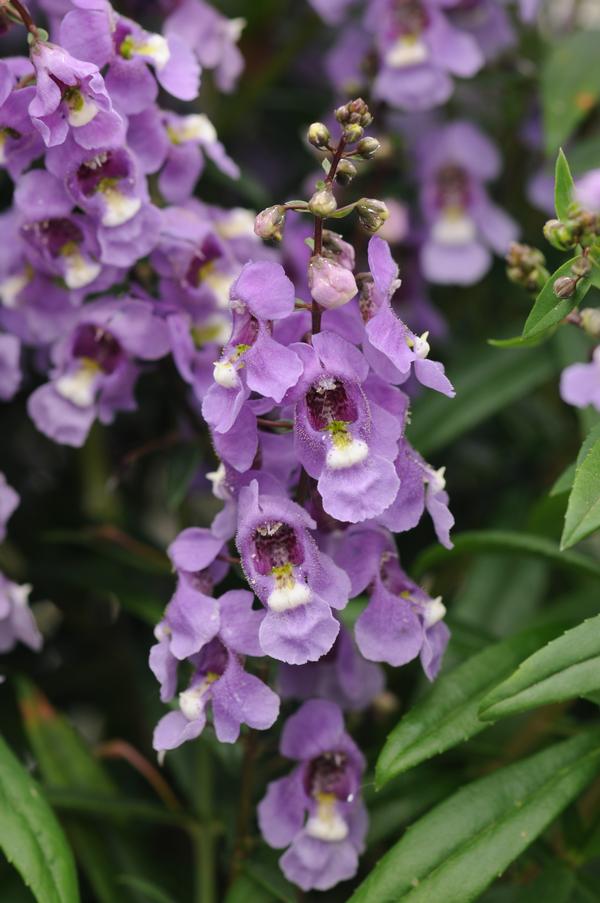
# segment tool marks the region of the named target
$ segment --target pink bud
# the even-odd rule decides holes
[[[308,274],[308,282],[312,297],[318,304],[327,309],[334,309],[342,306],[352,299],[358,291],[355,279],[352,272],[334,261],[321,256],[314,256],[310,259]]]

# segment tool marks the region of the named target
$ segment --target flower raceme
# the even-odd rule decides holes
[[[400,568],[393,533],[413,528],[427,508],[440,540],[449,546],[452,521],[441,471],[434,471],[404,437],[412,387],[455,394],[441,363],[431,360],[428,333],[418,334],[398,316],[394,304],[401,277],[387,242],[373,234],[389,219],[386,204],[373,197],[340,208],[335,194],[380,147],[366,132],[373,117],[360,97],[336,109],[338,143],[321,122],[310,127],[313,145],[329,159],[310,200],[278,204],[259,214],[210,206],[192,196],[207,156],[231,179],[240,174],[202,111],[163,108],[159,88],[182,103],[196,99],[201,67],[213,69],[222,90],[231,90],[241,68],[236,44],[243,22],[229,22],[201,0],[181,0],[158,35],[117,13],[107,0],[75,0],[53,30],[54,43],[29,24],[31,56],[0,64],[0,163],[17,181],[12,207],[0,216],[0,398],[8,400],[28,386],[27,410],[36,428],[57,443],[81,448],[96,420],[110,425],[118,413],[135,410],[137,377],[170,356],[192,428],[211,438],[214,453],[201,469],[222,506],[209,526],[188,526],[168,547],[177,580],[150,653],[150,666],[160,685],[160,699],[171,706],[156,725],[153,744],[160,756],[211,729],[221,743],[235,743],[242,729],[269,730],[279,717],[280,699],[305,701],[284,725],[280,752],[298,763],[291,776],[273,781],[258,811],[266,842],[286,849],[280,862],[287,877],[305,889],[326,889],[354,874],[366,831],[366,812],[359,793],[365,759],[344,729],[342,709],[364,710],[384,688],[383,662],[397,667],[419,656],[429,679],[436,675],[448,637],[442,603],[426,595]],[[38,650],[42,640],[27,602],[29,589],[0,574],[0,653],[20,642]],[[332,213],[355,214],[369,238],[366,254],[324,224]],[[444,16],[424,1],[423,42],[448,31]],[[301,240],[290,256],[285,243],[306,215],[313,227],[310,254]],[[0,482],[0,534],[19,499],[3,478]],[[405,66],[402,28],[390,47],[381,47],[387,69]],[[367,600],[353,630],[344,620],[348,600],[364,593]],[[263,239],[283,239],[283,251],[263,244]],[[386,75],[376,90],[384,97]],[[446,62],[434,71],[456,70]],[[362,541],[369,554],[356,554]]]

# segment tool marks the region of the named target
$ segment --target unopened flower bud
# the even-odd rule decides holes
[[[568,226],[556,219],[551,219],[545,223],[543,230],[544,236],[549,243],[558,250],[564,251],[574,246],[577,242]]]
[[[343,239],[339,234],[324,228],[322,241],[323,245],[323,255],[332,259],[337,263],[349,270],[353,270],[355,263],[355,254],[354,247]]]
[[[372,137],[368,136],[361,139],[357,144],[356,151],[363,159],[371,159],[377,154],[381,146],[379,141]]]
[[[342,185],[348,185],[357,174],[356,166],[350,160],[342,159],[338,165],[335,178],[338,183]]]
[[[272,239],[280,241],[282,237],[282,232],[285,222],[285,208],[279,204],[265,209],[258,214],[255,219],[254,231],[257,236],[264,239]]]
[[[545,257],[539,249],[513,241],[506,256],[507,267],[507,275],[510,280],[520,285],[530,292],[538,294],[550,276],[545,267]]]
[[[569,276],[562,276],[555,280],[553,287],[554,294],[561,299],[567,299],[573,296],[577,287],[577,279]]]
[[[600,309],[596,308],[583,308],[580,314],[581,322],[581,326],[588,335],[595,339],[600,339]]]
[[[334,115],[338,122],[343,125],[350,123],[358,124],[364,128],[371,124],[373,118],[365,102],[362,98],[358,98],[344,105],[337,108]]]
[[[364,134],[364,129],[360,124],[351,122],[344,126],[344,138],[347,144],[351,144],[361,140]]]
[[[331,135],[326,125],[320,122],[313,122],[308,129],[307,137],[310,144],[319,149],[327,148],[331,139]]]
[[[334,213],[337,208],[337,203],[332,191],[329,187],[325,187],[316,191],[311,198],[309,202],[309,210],[315,215],[321,217],[326,217]]]
[[[328,258],[316,255],[310,259],[308,271],[308,282],[310,291],[313,298],[318,304],[327,309],[334,309],[342,306],[351,300],[357,293],[357,285],[352,271]]]
[[[388,218],[389,214],[388,210],[384,202],[376,199],[363,198],[357,202],[356,207],[360,223],[367,232],[374,233],[379,229]]]
[[[571,273],[575,276],[583,277],[588,275],[591,272],[592,266],[588,256],[579,256],[573,263],[571,267]]]

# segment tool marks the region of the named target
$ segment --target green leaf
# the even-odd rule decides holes
[[[139,892],[142,896],[143,900],[149,903],[175,903],[175,900],[163,890],[145,879],[140,878],[137,876],[124,874],[117,877],[117,884]]]
[[[576,467],[574,462],[573,464],[568,465],[550,489],[549,494],[550,497],[555,497],[570,491],[573,483]]]
[[[600,67],[594,64],[596,58],[599,35],[597,31],[590,29],[575,31],[553,47],[547,57],[542,71],[541,82],[542,103],[546,148],[549,155],[553,155],[561,144],[565,144],[577,126],[596,105],[600,96]]]
[[[350,899],[350,903],[434,903],[467,903],[478,898],[485,888],[515,860],[581,792],[600,771],[600,730],[593,730],[555,745],[525,760],[501,769],[462,788],[415,823],[403,837],[380,861]]]
[[[557,368],[557,362],[547,347],[501,352],[487,349],[457,372],[449,367],[451,377],[456,389],[456,398],[450,399],[437,393],[426,393],[415,403],[408,434],[411,441],[425,455],[440,449],[511,403],[523,397],[550,378]]]
[[[0,736],[0,846],[6,857],[17,869],[25,882],[40,903],[77,903],[79,896],[75,866],[72,854],[61,828],[37,784],[12,753],[4,740]]]
[[[171,510],[177,510],[186,497],[191,484],[198,471],[202,458],[202,451],[197,443],[182,443],[170,452],[167,463],[167,504]]]
[[[600,563],[592,558],[575,552],[561,552],[558,546],[550,540],[537,535],[510,531],[490,530],[482,530],[462,533],[455,536],[453,549],[448,550],[438,545],[432,546],[420,555],[413,567],[414,573],[419,576],[438,564],[442,563],[464,553],[472,552],[491,551],[508,554],[527,554],[547,559],[562,570],[573,571],[600,579]]]
[[[561,549],[568,549],[600,528],[600,438],[596,438],[591,448],[581,462],[577,464],[572,490],[569,499],[565,519],[565,523],[561,541]]]
[[[581,303],[591,286],[591,274],[580,279],[574,293],[570,298],[560,299],[554,294],[554,284],[557,279],[563,276],[570,276],[572,266],[577,258],[571,258],[550,276],[537,298],[524,326],[523,333],[523,338],[530,338],[538,336],[557,324]]]
[[[488,721],[529,710],[534,707],[559,702],[588,694],[600,690],[600,614],[571,629],[536,652],[520,664],[517,670],[483,699],[480,708],[480,716]]]
[[[529,630],[487,648],[457,667],[433,685],[429,691],[401,720],[389,735],[377,761],[376,770],[377,785],[381,787],[397,775],[477,734],[486,728],[486,723],[477,716],[481,702],[501,678],[511,674],[522,659],[560,631],[560,626],[548,625]]]
[[[590,451],[600,439],[600,424],[590,430],[580,449],[575,463],[569,465],[553,485],[549,493],[550,496],[556,496],[568,491],[573,486],[576,470],[581,464]]]
[[[536,347],[546,341],[556,332],[556,327],[552,327],[545,331],[537,334],[532,337],[524,337],[522,335],[504,339],[488,339],[488,344],[494,347],[501,348]]]
[[[555,207],[558,218],[563,221],[568,220],[570,210],[573,200],[574,188],[575,188],[568,162],[562,148],[560,148],[556,162],[555,173]]]

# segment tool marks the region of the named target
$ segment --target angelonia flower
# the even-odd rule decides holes
[[[0,164],[16,182],[11,206],[0,215],[0,399],[27,392],[27,411],[36,428],[55,443],[81,448],[94,423],[106,424],[136,409],[136,385],[143,372],[164,367],[179,384],[189,428],[213,446],[197,477],[211,482],[218,510],[210,525],[186,525],[167,549],[175,576],[173,594],[155,631],[149,662],[165,707],[152,739],[159,757],[209,731],[222,743],[235,743],[243,730],[267,731],[277,723],[282,698],[287,708],[280,752],[297,763],[292,775],[271,784],[258,812],[266,842],[283,849],[282,870],[300,888],[325,890],[355,874],[368,823],[360,789],[366,761],[344,729],[342,711],[367,709],[384,689],[384,669],[419,658],[430,680],[437,674],[448,637],[442,601],[431,598],[400,568],[393,534],[413,528],[427,510],[440,541],[449,546],[452,523],[443,471],[425,462],[404,436],[411,406],[407,386],[454,395],[451,383],[431,350],[428,330],[417,331],[399,315],[395,296],[402,278],[387,242],[375,234],[391,218],[385,201],[365,196],[343,206],[338,194],[379,151],[380,141],[367,134],[373,115],[360,97],[338,106],[330,127],[314,122],[308,140],[325,158],[324,173],[305,200],[275,203],[264,211],[225,210],[193,196],[207,159],[231,179],[240,173],[202,110],[184,105],[197,99],[201,69],[210,69],[219,90],[231,91],[243,65],[237,44],[244,22],[227,19],[202,0],[172,0],[162,33],[149,31],[102,0],[41,0],[51,19],[52,40],[25,16],[30,54],[0,66]],[[29,589],[0,574],[0,651],[7,652],[19,641],[37,650],[42,641],[27,603]],[[455,45],[443,44],[458,31],[433,3],[423,2],[426,17],[419,26],[432,72],[462,71]],[[390,48],[369,17],[386,68],[403,70],[404,24],[395,22]],[[331,215],[351,217],[366,234],[365,254],[329,223]],[[0,477],[0,537],[19,499]],[[344,621],[347,602],[361,595],[364,602],[354,630]],[[328,10],[332,20],[345,16],[345,3]]]
[[[590,405],[600,412],[600,346],[596,346],[593,353],[592,360],[588,363],[580,363],[572,364],[563,371],[560,381],[560,395],[565,402],[580,408],[584,408]]]

